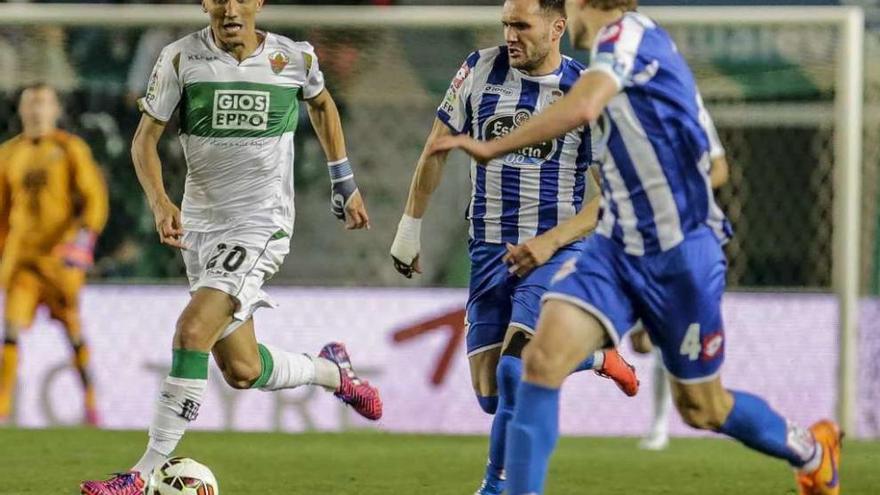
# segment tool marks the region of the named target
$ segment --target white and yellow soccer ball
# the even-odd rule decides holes
[[[160,466],[154,469],[147,484],[146,495],[220,495],[219,486],[211,470],[202,464],[190,458],[174,457],[167,460]]]

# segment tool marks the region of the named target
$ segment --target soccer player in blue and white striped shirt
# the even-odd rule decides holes
[[[708,174],[710,155],[703,107],[692,73],[667,33],[650,19],[636,12],[637,0],[568,0],[569,31],[575,44],[592,49],[590,67],[561,101],[500,140],[478,141],[462,135],[438,140],[432,152],[461,147],[481,162],[537,142],[543,142],[604,116],[609,123],[608,154],[602,165],[602,208],[597,234],[588,239],[581,258],[563,265],[545,297],[537,332],[523,355],[525,371],[509,432],[505,458],[511,495],[541,494],[548,462],[558,436],[559,387],[577,363],[596,349],[619,341],[639,318],[646,323],[652,340],[661,350],[679,413],[688,425],[725,434],[764,454],[787,460],[796,470],[801,495],[839,495],[840,429],[830,420],[819,421],[809,431],[788,421],[756,395],[724,388],[719,375],[724,353],[724,330],[721,313],[721,300],[725,284],[726,262],[720,245],[732,234],[712,196]]]
[[[506,425],[513,413],[514,397],[521,374],[520,352],[534,331],[542,297],[553,275],[565,262],[580,255],[584,236],[596,226],[599,197],[589,197],[589,168],[596,160],[602,143],[599,130],[588,124],[573,128],[563,135],[521,148],[486,162],[471,161],[472,194],[469,208],[471,273],[467,317],[467,348],[475,392],[483,410],[495,416],[490,437],[489,461],[480,495],[502,493]],[[498,139],[561,99],[587,67],[559,52],[566,24],[563,0],[506,0],[501,16],[507,45],[473,52],[459,69],[440,107],[425,150],[441,137],[459,133],[482,139]],[[430,197],[440,179],[446,156],[433,156],[425,152],[419,160],[404,213],[391,252],[398,270],[407,277],[419,271],[420,223]],[[632,370],[614,350],[595,353],[577,368],[594,369],[614,379],[629,396],[636,394],[638,382]]]

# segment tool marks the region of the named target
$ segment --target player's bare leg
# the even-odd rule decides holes
[[[0,424],[7,422],[11,416],[13,397],[17,381],[18,353],[18,337],[20,333],[19,327],[13,323],[7,320],[4,327],[3,345],[2,354],[0,354]]]
[[[212,349],[212,355],[227,384],[236,389],[249,389],[260,377],[262,366],[258,344],[256,338],[253,318],[250,318],[230,335],[218,341]]]
[[[684,422],[693,428],[716,431],[720,429],[732,410],[734,400],[732,395],[723,388],[719,377],[706,382],[691,384],[684,384],[671,378],[670,383],[674,402]]]
[[[150,429],[148,446],[143,456],[128,473],[122,473],[104,481],[84,481],[80,487],[83,495],[140,495],[152,470],[163,462],[173,451],[182,437],[189,422],[196,419],[207,384],[208,370],[208,354],[223,331],[231,322],[235,304],[230,296],[216,289],[200,288],[194,292],[188,304],[177,321],[173,342],[172,368],[162,385]]]
[[[488,414],[495,414],[498,405],[497,370],[501,353],[501,348],[497,347],[469,356],[468,359],[473,389],[482,410]]]
[[[671,379],[674,402],[684,421],[693,428],[715,431],[733,437],[749,447],[771,456],[787,460],[796,470],[801,495],[835,495],[840,492],[839,473],[840,446],[841,434],[836,424],[827,420],[818,422],[807,430],[788,421],[777,413],[761,398],[744,392],[727,390],[722,386],[721,378],[717,377],[708,382],[686,384]]]
[[[569,374],[590,354],[606,345],[608,341],[607,334],[599,322],[594,316],[567,302],[552,299],[545,302],[542,309],[537,331],[530,344],[523,352],[524,368],[523,380],[527,382],[549,388],[559,388]]]
[[[514,495],[541,493],[550,456],[558,439],[559,388],[570,373],[590,354],[606,345],[608,338],[605,330],[594,316],[567,302],[551,299],[544,303],[535,336],[523,353],[524,375],[518,391],[514,416],[509,425],[506,453],[505,457],[509,492]]]

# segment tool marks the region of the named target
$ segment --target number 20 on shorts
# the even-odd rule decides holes
[[[220,257],[226,254],[222,262],[222,268],[228,272],[233,272],[240,268],[246,257],[246,249],[241,246],[229,246],[224,243],[219,243],[216,247],[215,253],[209,260],[205,269],[211,269],[215,268]]]

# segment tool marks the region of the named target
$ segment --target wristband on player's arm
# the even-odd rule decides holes
[[[390,252],[398,271],[409,277],[411,273],[413,262],[420,251],[420,235],[421,219],[404,214],[399,223],[397,231]]]
[[[330,175],[331,185],[331,211],[339,220],[345,220],[345,207],[353,195],[358,189],[354,177],[353,170],[347,158],[328,163],[328,171]]]

